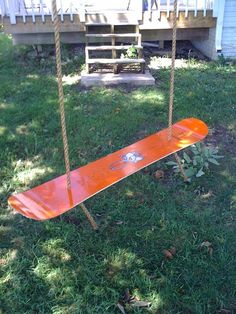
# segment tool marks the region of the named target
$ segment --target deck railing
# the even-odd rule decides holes
[[[147,11],[151,14],[153,11],[157,11],[159,16],[161,16],[161,12],[167,12],[167,17],[169,17],[171,11],[173,11],[173,4],[174,0],[121,0],[117,1],[103,0],[72,0],[68,1],[64,0],[57,0],[58,13],[63,23],[65,15],[70,16],[70,20],[74,21],[74,16],[79,14],[81,22],[85,22],[85,12],[98,12],[102,10],[123,11],[135,10],[140,11]],[[51,0],[0,0],[0,14],[4,16],[9,16],[11,24],[16,24],[16,17],[19,16],[23,18],[25,24],[28,16],[34,23],[39,15],[43,23],[45,20],[45,16],[52,16]],[[194,11],[194,15],[197,16],[199,11],[203,11],[204,16],[206,16],[208,10],[213,10],[213,15],[217,17],[217,9],[220,0],[178,0],[178,16],[180,11],[185,12],[185,16],[188,17],[190,11]]]
[[[177,5],[177,15],[178,17],[180,11],[185,13],[185,17],[187,18],[190,11],[194,11],[194,15],[197,16],[199,11],[203,11],[203,15],[206,16],[207,10],[215,10],[215,5],[216,7],[217,0],[178,0]],[[150,12],[154,11],[152,10],[157,10],[159,14],[160,15],[162,11],[167,12],[167,17],[169,17],[171,11],[173,11],[174,7],[174,0],[146,0],[144,3],[145,9],[146,9]]]

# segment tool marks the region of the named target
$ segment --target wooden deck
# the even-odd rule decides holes
[[[85,42],[85,36],[86,24],[103,24],[105,30],[106,24],[127,25],[126,33],[129,33],[129,26],[137,24],[144,40],[169,40],[171,36],[173,8],[173,0],[160,0],[143,2],[143,0],[112,2],[105,0],[99,1],[99,7],[95,5],[96,0],[85,0],[85,6],[82,6],[83,1],[61,1],[62,6],[58,8],[58,12],[61,22],[62,41],[65,43],[72,43]],[[0,0],[0,12],[2,12],[4,29],[6,33],[12,34],[15,43],[32,44],[45,44],[53,42],[53,26],[50,8],[48,0],[39,1],[37,0],[30,1],[14,0],[19,3],[14,8],[12,2],[4,0]],[[214,7],[214,2],[219,0],[201,0],[195,1],[191,0],[187,1],[179,0],[177,25],[178,29],[177,36],[177,40],[200,39],[208,38],[209,29],[215,27],[217,19]],[[105,1],[109,9],[101,9],[105,7]],[[149,5],[145,9],[145,2]],[[106,38],[103,43],[106,44]]]
[[[40,16],[36,16],[34,22],[31,16],[27,16],[24,23],[24,20],[22,16],[16,16],[16,24],[12,24],[9,17],[4,17],[3,20],[4,27],[6,32],[13,34],[36,33],[48,33],[53,32],[53,25],[51,17],[49,15],[44,17],[44,23]],[[182,29],[191,28],[211,28],[216,26],[216,19],[213,15],[213,11],[207,11],[205,17],[203,11],[199,11],[196,18],[194,11],[189,11],[187,19],[184,12],[179,12],[179,15],[177,23],[177,27]],[[171,19],[173,13],[171,11],[169,19],[167,16],[167,12],[161,12],[160,18],[157,11],[153,11],[151,19],[150,20],[148,12],[143,12],[143,18],[139,21],[140,29],[147,30],[157,29],[160,30],[172,28]],[[103,23],[105,28],[105,24],[112,20],[115,22],[118,21],[131,25],[134,23],[134,19],[133,14],[128,13],[119,13],[110,17],[108,13],[102,13],[88,14],[86,17],[87,22],[102,24]],[[69,14],[64,15],[63,22],[61,22],[61,32],[85,32],[85,24],[81,19],[79,15],[75,15],[72,22]]]
[[[11,24],[9,17],[4,17],[3,21],[5,32],[13,35],[15,43],[30,44],[47,44],[53,42],[53,24],[50,16],[45,16],[45,22],[43,23],[40,16],[35,17],[35,22],[33,22],[31,17],[27,17],[25,23],[22,17],[18,17],[16,17],[16,24]],[[203,11],[198,13],[197,17],[194,16],[194,12],[189,12],[188,17],[185,17],[185,12],[179,12],[179,16],[177,24],[178,29],[177,36],[177,40],[186,40],[202,38],[203,39],[208,37],[209,29],[215,27],[217,19],[212,16],[212,11],[207,11],[205,18]],[[160,20],[157,16],[158,12],[153,12],[152,19],[148,20],[148,12],[143,12],[143,19],[138,23],[144,40],[169,40],[171,37],[171,30],[172,26],[170,20],[171,16],[168,20],[166,11],[161,13]],[[65,15],[64,20],[61,24],[62,40],[65,43],[72,43],[85,42],[85,24],[80,19],[79,15],[73,17],[75,18],[71,21],[70,15]],[[97,23],[104,21],[104,14],[95,13]],[[124,15],[122,13],[121,22]],[[127,33],[129,29],[129,26],[127,26]],[[104,43],[106,43],[106,39],[104,39]],[[109,18],[105,20],[108,22]],[[129,18],[128,14],[127,21]]]

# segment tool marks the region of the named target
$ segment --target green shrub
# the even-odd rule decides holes
[[[190,180],[194,177],[200,177],[210,170],[210,165],[219,165],[219,159],[224,157],[218,155],[218,148],[210,146],[208,146],[203,143],[198,143],[189,147],[188,151],[184,151],[181,159],[181,163],[183,168],[186,175]],[[175,173],[180,173],[180,168],[177,162],[170,161],[165,164],[172,167]]]

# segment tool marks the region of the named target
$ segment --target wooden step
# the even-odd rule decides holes
[[[123,45],[118,46],[106,45],[103,45],[99,46],[88,46],[84,49],[89,50],[95,51],[100,50],[125,50],[130,48],[133,47],[137,49],[143,49],[143,47],[138,45],[125,45],[121,46]]]
[[[137,21],[132,21],[134,22],[130,21],[108,21],[106,22],[87,22],[86,21],[85,26],[112,26],[110,25],[119,26],[135,26],[139,24]]]
[[[117,59],[99,58],[95,58],[93,59],[89,59],[85,62],[88,64],[127,64],[140,63],[144,64],[145,62],[146,61],[142,58],[136,59],[122,58],[124,59]]]
[[[86,37],[90,37],[103,38],[115,38],[113,37],[117,38],[121,37],[124,38],[128,38],[132,37],[139,38],[141,37],[141,34],[137,33],[113,33],[101,34],[95,33],[97,34],[85,34]]]

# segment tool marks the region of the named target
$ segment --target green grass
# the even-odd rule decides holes
[[[0,268],[0,313],[52,313],[57,314],[71,313],[91,314],[120,313],[116,306],[126,289],[143,300],[153,303],[149,310],[129,308],[126,313],[200,313],[236,313],[235,228],[236,179],[235,175],[236,163],[235,155],[236,115],[235,109],[236,89],[236,68],[232,66],[221,66],[217,63],[198,63],[176,71],[175,120],[191,116],[197,117],[207,122],[213,134],[205,141],[217,144],[224,159],[220,160],[221,166],[212,167],[211,172],[186,186],[183,181],[168,170],[162,161],[150,167],[148,173],[141,171],[85,202],[100,225],[100,233],[93,232],[80,209],[72,210],[61,218],[38,223],[13,212],[7,205],[7,199],[12,192],[22,191],[63,173],[64,169],[56,84],[53,60],[48,58],[42,61],[27,58],[27,51],[24,47],[13,48],[10,39],[0,34],[0,207],[0,247],[1,251]],[[169,69],[162,69],[154,73],[158,84],[154,87],[134,89],[115,88],[111,89],[99,88],[84,90],[76,85],[65,85],[65,101],[72,168],[78,167],[129,144],[142,137],[166,126],[167,122]],[[74,60],[65,48],[66,60],[63,69],[64,73],[75,73],[82,64],[82,60]],[[162,250],[175,246],[178,251],[172,260],[166,260]],[[154,178],[155,169],[165,169],[165,179],[159,181]],[[205,240],[212,243],[212,255],[201,245]],[[68,217],[74,217],[74,223],[68,221]]]

